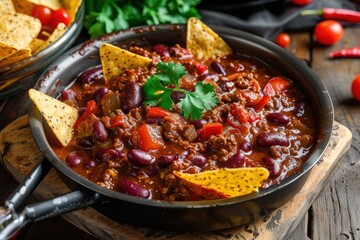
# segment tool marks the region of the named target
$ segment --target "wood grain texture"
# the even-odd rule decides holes
[[[330,180],[312,206],[312,213],[313,217],[312,226],[312,240],[331,239],[360,239],[360,200],[359,196],[360,190],[360,110],[360,104],[352,98],[350,88],[352,79],[360,72],[360,63],[359,59],[337,59],[331,60],[327,59],[327,54],[331,51],[353,46],[360,46],[360,28],[346,28],[344,38],[338,43],[329,47],[323,47],[316,45],[313,49],[313,56],[312,67],[326,86],[332,98],[335,111],[335,120],[349,128],[353,135],[351,148],[345,159],[337,167],[336,173]]]
[[[337,123],[334,126],[334,131],[328,148],[319,164],[315,165],[307,181],[297,195],[283,206],[275,211],[269,213],[266,217],[260,216],[253,221],[245,225],[225,230],[201,233],[188,232],[190,233],[169,232],[139,227],[113,221],[91,208],[87,208],[64,215],[64,218],[85,231],[101,239],[150,239],[163,240],[171,238],[176,240],[205,239],[215,240],[236,239],[259,239],[274,240],[285,239],[289,237],[291,233],[303,218],[312,203],[326,182],[332,171],[342,157],[350,147],[351,133],[344,127]],[[29,170],[24,168],[23,162],[30,162],[23,156],[22,151],[27,152],[28,159],[32,159],[29,168],[41,158],[35,157],[40,154],[36,147],[35,143],[30,135],[26,116],[17,120],[4,129],[0,134],[0,152],[2,152],[2,162],[5,166],[12,174],[16,180],[20,181]],[[48,199],[70,191],[60,179],[53,169],[44,180],[34,192],[35,196],[40,199]],[[22,143],[21,148],[18,148],[18,143]],[[17,133],[10,137],[10,133]],[[21,157],[17,157],[17,152]]]

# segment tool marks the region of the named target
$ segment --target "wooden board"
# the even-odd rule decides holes
[[[304,216],[316,197],[323,188],[333,169],[350,148],[352,135],[350,131],[339,123],[335,123],[331,140],[329,146],[324,155],[322,160],[314,167],[308,179],[299,193],[282,207],[270,213],[266,216],[260,216],[253,221],[241,226],[230,229],[218,231],[200,233],[196,232],[182,233],[161,231],[154,229],[143,228],[123,223],[114,222],[90,207],[63,215],[65,219],[87,232],[101,239],[155,239],[159,240],[172,239],[180,240],[203,239],[217,240],[234,239],[260,239],[273,240],[286,239],[291,233]],[[21,180],[39,160],[41,155],[32,139],[26,116],[23,116],[12,123],[3,130],[0,134],[0,151],[3,157],[1,159],[3,164],[18,182]],[[48,199],[69,192],[69,190],[52,169],[43,181],[35,191],[34,194],[38,199]]]

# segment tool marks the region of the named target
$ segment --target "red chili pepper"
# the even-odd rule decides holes
[[[332,8],[321,8],[323,9],[311,10],[305,10],[300,13],[302,16],[309,15],[319,15],[323,18],[326,19],[339,20],[349,22],[359,23],[360,21],[360,12],[358,11],[346,9]]]
[[[74,125],[74,128],[77,128],[78,125],[85,120],[88,116],[92,114],[96,114],[99,110],[97,106],[95,101],[94,100],[90,100],[92,101],[87,102],[87,106],[85,111],[77,120]]]
[[[349,57],[347,58],[356,57],[360,58],[360,46],[356,46],[356,47],[345,48],[337,51],[330,52],[328,56],[331,58],[344,58]]]
[[[217,122],[208,122],[210,123],[205,123],[202,128],[198,130],[198,132],[202,141],[204,141],[208,139],[211,135],[215,135],[220,134],[223,132],[223,126],[221,123]]]

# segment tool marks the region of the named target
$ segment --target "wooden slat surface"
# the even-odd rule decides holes
[[[323,47],[317,46],[313,48],[313,56],[312,67],[322,80],[328,89],[333,101],[335,110],[335,119],[349,128],[353,135],[353,139],[351,149],[345,160],[339,165],[335,175],[326,186],[314,203],[312,207],[312,211],[313,219],[311,224],[313,229],[312,236],[312,240],[333,239],[360,239],[360,138],[360,103],[354,100],[351,95],[350,88],[351,82],[355,75],[360,74],[360,59],[348,59],[328,60],[327,57],[328,52],[339,49],[343,47],[360,46],[360,28],[353,27],[346,30],[343,39],[338,43],[330,47]]]

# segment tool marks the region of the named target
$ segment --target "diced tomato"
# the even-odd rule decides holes
[[[110,127],[117,127],[122,126],[122,125],[124,121],[124,119],[122,115],[117,115],[113,117],[110,117]]]
[[[247,100],[246,102],[247,106],[253,106],[259,102],[262,98],[261,94],[259,93],[258,93],[251,91],[241,90],[240,93],[242,97],[243,97]]]
[[[274,77],[269,80],[269,81],[265,86],[263,90],[264,94],[265,94],[271,97],[276,95],[287,89],[291,86],[291,82],[281,77]]]
[[[52,12],[51,19],[49,25],[51,28],[55,29],[59,23],[63,23],[67,26],[69,25],[71,21],[70,17],[68,13],[65,9],[61,8]]]
[[[221,123],[217,122],[210,122],[203,124],[203,127],[197,131],[199,135],[201,140],[204,141],[206,140],[212,135],[222,134],[223,130],[223,126]]]
[[[251,123],[261,118],[257,115],[248,111],[241,106],[242,105],[232,104],[231,106],[230,104],[230,109],[227,117],[226,122],[230,125],[235,128],[238,128],[244,124],[248,122]]]
[[[139,146],[142,150],[146,151],[159,149],[163,147],[165,145],[160,132],[159,129],[155,128],[148,124],[143,124],[138,128],[138,132],[140,140]]]
[[[88,102],[87,101],[87,106],[85,111],[77,120],[74,125],[74,128],[78,128],[76,127],[80,124],[79,123],[83,122],[86,118],[92,114],[96,114],[95,115],[98,113],[99,109],[95,101],[96,100],[92,100]]]
[[[147,111],[146,117],[153,118],[159,118],[167,116],[171,113],[170,112],[160,107],[151,107],[148,112]]]
[[[254,110],[259,111],[263,109],[268,103],[270,100],[270,96],[267,94],[265,94],[263,98],[254,106]]]
[[[202,64],[198,64],[196,67],[196,71],[198,75],[201,75],[205,73],[208,69],[208,68],[207,66]]]

